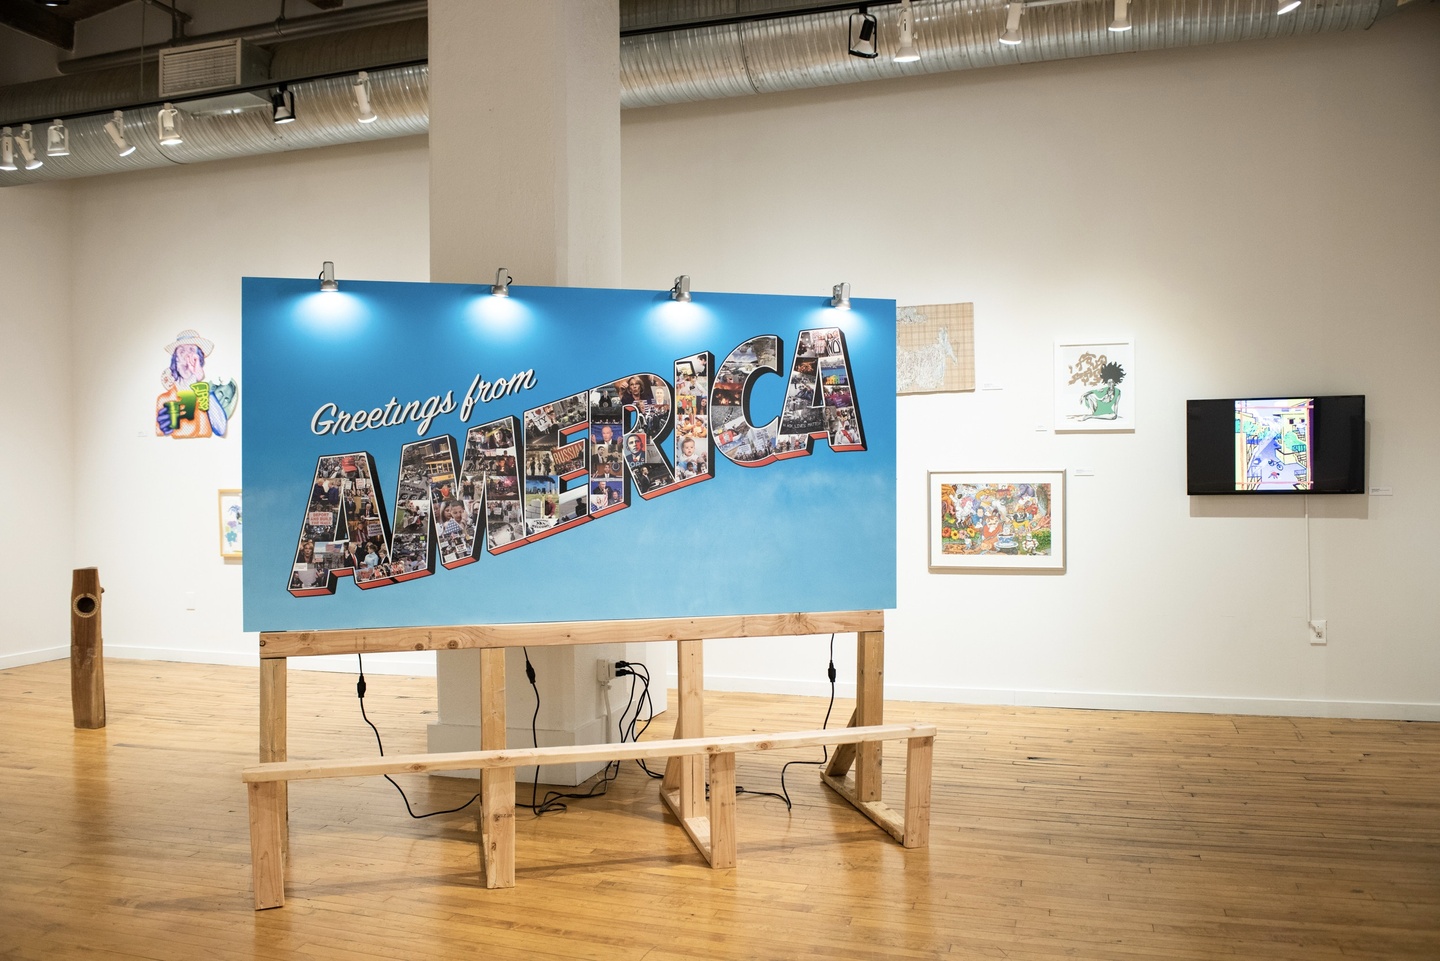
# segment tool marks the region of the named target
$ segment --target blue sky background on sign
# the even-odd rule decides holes
[[[488,286],[346,281],[338,293],[321,293],[315,280],[245,278],[243,285],[242,353],[247,397],[241,434],[247,541],[244,568],[244,628],[251,631],[575,620],[886,608],[895,606],[895,364],[894,301],[855,298],[850,312],[828,307],[828,298],[738,294],[697,294],[690,305],[671,301],[666,292],[512,286],[510,299],[490,296]],[[646,500],[632,494],[630,507],[497,556],[482,550],[474,564],[363,592],[347,576],[331,596],[295,598],[286,590],[317,460],[324,455],[366,451],[373,455],[388,521],[393,522],[401,446],[422,439],[414,422],[322,437],[311,432],[311,417],[326,402],[350,412],[453,393],[456,411],[436,417],[423,438],[449,433],[463,452],[465,430],[635,373],[652,371],[673,385],[675,359],[709,350],[717,367],[739,343],[764,333],[780,336],[782,372],[758,377],[751,399],[751,420],[762,425],[779,414],[798,331],[827,326],[844,330],[868,450],[835,454],[819,439],[812,455],[754,468],[732,464],[716,451],[713,479]],[[477,373],[491,381],[534,368],[536,387],[478,405],[462,423],[459,406]],[[672,438],[662,446],[673,461]]]

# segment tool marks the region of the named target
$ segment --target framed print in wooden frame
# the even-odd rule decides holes
[[[218,493],[218,510],[220,545],[221,558],[241,558],[243,547],[243,527],[241,489],[221,489]]]
[[[1065,471],[982,471],[928,472],[928,563],[931,570],[995,570],[1065,572]]]
[[[1059,432],[1131,432],[1135,431],[1136,391],[1135,349],[1133,340],[1106,341],[1060,341],[1055,344],[1054,378],[1054,431]]]

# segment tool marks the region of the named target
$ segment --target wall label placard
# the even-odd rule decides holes
[[[893,301],[852,300],[852,310],[832,309],[825,298],[711,294],[680,304],[655,291],[512,287],[508,299],[468,285],[349,283],[339,292],[320,293],[314,282],[247,278],[243,285],[243,358],[253,398],[242,440],[247,507],[245,629],[277,630],[607,619],[886,608],[895,604],[895,437]]]

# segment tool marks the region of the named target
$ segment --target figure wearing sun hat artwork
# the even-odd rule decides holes
[[[238,404],[238,384],[234,378],[224,381],[206,379],[205,362],[214,349],[214,343],[191,328],[179,332],[174,340],[163,349],[170,354],[170,365],[161,373],[162,393],[157,397],[155,414],[156,434],[176,440],[226,436],[230,418]]]

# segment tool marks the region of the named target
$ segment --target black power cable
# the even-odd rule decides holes
[[[375,735],[380,756],[385,756],[380,733],[365,711],[364,700],[367,686],[363,670],[363,655],[357,654],[359,661],[359,675],[356,687],[362,716],[366,724],[370,726]],[[383,777],[391,783],[400,794],[410,816],[415,819],[422,819],[445,814],[457,813],[468,807],[481,797],[478,793],[463,805],[455,808],[421,814],[415,813],[402,787],[388,774]]]
[[[641,680],[644,686],[639,703],[635,701],[635,680],[632,679],[630,698],[621,714],[620,731],[622,743],[628,733],[632,741],[639,738],[654,717],[653,701],[649,701],[649,673],[644,664],[617,661],[617,676],[625,674]],[[618,775],[621,762],[617,760],[606,764],[604,777],[586,793],[548,792],[543,799],[538,798],[539,765],[537,763],[532,786],[532,799],[529,805],[517,801],[516,806],[532,811],[537,816],[566,810],[565,800],[582,799],[603,796],[609,784]],[[357,655],[359,662],[359,675],[356,687],[362,718],[374,733],[380,755],[385,755],[379,730],[368,717],[364,704],[367,685],[363,670],[363,655]],[[531,721],[532,743],[538,747],[538,718],[540,698],[534,667],[528,656],[528,648],[522,647],[527,679],[535,693],[536,701]],[[383,775],[400,794],[411,817],[418,819],[460,812],[482,797],[478,793],[463,805],[455,808],[421,814],[415,813],[402,787],[388,775]],[[650,702],[650,711],[643,725],[637,728],[641,711],[646,703]],[[636,712],[627,724],[625,720],[633,706]],[[647,771],[653,778],[662,776]]]
[[[792,809],[792,803],[785,784],[785,774],[789,767],[796,764],[809,765],[823,765],[828,763],[828,747],[822,745],[822,761],[807,761],[801,760],[789,761],[782,766],[780,776],[781,793],[746,791],[737,785],[737,794],[745,793],[778,798],[784,802],[788,811]],[[830,686],[830,698],[822,725],[822,729],[827,729],[835,701],[837,673],[834,662],[834,653],[835,633],[830,635],[829,658],[827,673]]]
[[[654,719],[654,703],[650,693],[651,677],[646,664],[620,660],[615,663],[616,677],[631,676],[630,693],[617,725],[621,742],[637,742]],[[542,800],[538,798],[539,764],[535,768],[530,805],[517,802],[516,806],[532,811],[537,816],[567,810],[566,800],[586,799],[605,795],[609,785],[618,775],[622,763],[617,760],[607,763],[602,778],[587,792],[579,793],[549,791]],[[793,764],[822,765],[828,762],[828,747],[822,746],[822,761],[789,761],[781,767],[779,792],[753,791],[737,785],[736,794],[781,799],[788,811],[794,807],[785,783],[786,772]],[[528,648],[522,647],[527,680],[535,694],[536,701],[531,721],[532,743],[538,747],[538,719],[540,699],[535,670],[528,656]],[[402,787],[388,775],[383,775],[400,794],[410,816],[419,819],[461,812],[481,797],[478,793],[460,807],[421,814],[415,813]],[[385,756],[380,733],[365,711],[364,698],[367,687],[363,671],[363,655],[357,654],[359,669],[357,689],[362,717],[374,733],[380,755]],[[835,635],[831,633],[827,674],[830,685],[830,696],[822,728],[827,730],[836,697],[837,673],[834,662]],[[661,779],[664,775],[648,769],[643,759],[636,759],[636,764],[650,779]],[[637,700],[637,683],[641,686]]]
[[[586,793],[549,791],[543,798],[537,800],[539,767],[537,763],[532,784],[532,799],[529,805],[521,804],[517,805],[533,812],[536,817],[567,810],[566,800],[577,800],[605,795],[610,780],[614,779],[610,772],[610,765],[605,766],[606,776]],[[535,709],[532,715],[532,744],[538,748],[538,738],[537,721],[540,705],[540,697],[534,669],[528,657],[528,648],[522,648],[526,662],[525,667],[527,678],[535,693],[536,701]]]
[[[654,704],[650,692],[651,677],[647,666],[641,662],[616,661],[616,677],[631,676],[629,699],[618,724],[621,743],[628,741],[636,743],[649,727],[654,717]],[[643,759],[636,759],[636,764],[650,779],[662,779],[664,774],[651,771],[646,765]],[[639,724],[641,713],[648,707],[643,725]],[[642,686],[638,700],[636,696],[636,682]],[[633,706],[634,714],[627,723],[626,718]],[[618,770],[619,762],[615,762]]]

